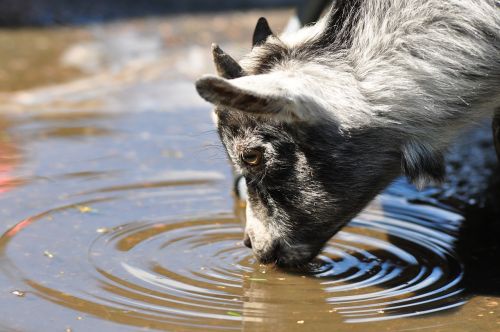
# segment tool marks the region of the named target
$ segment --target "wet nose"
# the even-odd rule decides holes
[[[250,237],[246,232],[244,235],[243,244],[247,247],[251,249],[252,247],[252,243]]]
[[[256,257],[261,264],[274,264],[277,266],[284,268],[296,268],[307,265],[318,253],[320,251],[304,245],[292,247],[284,245],[278,241],[272,243],[272,245],[267,247],[263,250],[253,250]]]

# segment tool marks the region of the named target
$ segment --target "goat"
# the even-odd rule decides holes
[[[280,266],[300,266],[312,260],[321,250],[325,243],[398,176],[405,175],[419,187],[444,180],[445,172],[443,152],[459,133],[482,118],[494,115],[495,143],[500,151],[500,1],[494,0],[337,0],[326,15],[315,24],[281,36],[275,35],[264,18],[259,19],[253,38],[253,49],[239,63],[214,44],[213,54],[218,76],[205,75],[196,82],[197,92],[206,100],[215,105],[215,117],[220,138],[237,171],[245,177],[248,189],[246,216],[245,243],[262,264],[275,263]]]

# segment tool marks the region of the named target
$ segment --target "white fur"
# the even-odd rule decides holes
[[[321,19],[315,24],[304,27],[297,31],[290,29],[285,30],[283,34],[280,36],[279,40],[291,48],[295,47],[304,43],[312,40],[318,37],[322,34],[325,29],[327,22],[328,17],[326,16]]]
[[[263,221],[256,217],[254,213],[250,202],[247,202],[246,209],[246,222],[245,233],[249,235],[251,239],[253,249],[258,252],[262,252],[268,249],[268,248],[274,240],[278,238],[278,234],[274,234],[269,228],[264,225]]]
[[[280,81],[278,89],[274,80],[259,80],[260,74],[253,79],[256,90],[280,93],[294,101],[296,114],[301,120],[324,121],[326,116],[347,131],[368,125],[400,128],[410,139],[421,140],[436,149],[443,149],[463,127],[476,123],[478,119],[492,114],[494,107],[500,105],[500,9],[494,0],[372,0],[364,2],[359,23],[354,30],[352,47],[341,52],[318,52],[317,56],[309,62],[290,61],[279,64],[265,77],[273,77]],[[325,17],[315,25],[306,27],[295,33],[287,33],[279,38],[273,37],[268,39],[268,43],[284,44],[291,49],[318,38],[325,27],[327,21]],[[252,70],[265,48],[257,47],[241,63],[244,69]],[[488,27],[495,35],[489,40],[485,38],[483,27]],[[471,72],[472,67],[477,78],[459,78],[463,73]]]

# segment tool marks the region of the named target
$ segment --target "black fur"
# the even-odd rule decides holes
[[[326,30],[318,40],[307,46],[316,49],[318,48],[339,50],[349,48],[352,43],[353,29],[359,20],[361,7],[364,0],[337,0],[330,15]]]
[[[496,151],[498,161],[500,162],[500,109],[498,109],[495,114],[494,117],[492,124],[493,134],[493,139]]]
[[[279,63],[291,58],[292,52],[283,44],[270,43],[266,43],[262,45],[262,50],[259,51],[259,55],[255,62],[257,64],[252,70],[250,74],[256,75],[257,74],[261,74],[269,72]]]
[[[402,157],[402,164],[403,174],[412,182],[418,184],[421,179],[429,179],[437,183],[441,183],[444,179],[446,173],[444,157],[442,153],[438,151],[433,151],[422,144],[417,144],[419,145],[412,148],[412,155],[409,155],[403,152]]]
[[[399,151],[383,148],[392,146],[387,142],[382,144],[373,151],[365,143],[367,139],[380,139],[391,135],[381,135],[379,130],[367,131],[354,136],[347,136],[325,124],[303,125],[299,126],[283,123],[263,122],[243,113],[219,110],[219,134],[232,161],[243,174],[247,183],[249,201],[256,216],[271,226],[287,230],[265,252],[259,253],[259,260],[264,263],[275,262],[287,266],[310,260],[321,250],[326,241],[352,218],[381,190],[400,172],[400,168],[393,168],[400,156]],[[257,146],[265,149],[264,165],[258,169],[248,168],[238,159],[239,149],[252,148]],[[293,245],[307,245],[307,250],[303,250],[303,255],[293,250]],[[302,169],[298,156],[302,156],[308,169]],[[316,195],[319,191],[325,194],[319,198],[322,204],[317,204]],[[373,159],[367,157],[376,153],[380,157]],[[353,182],[361,185],[353,187]]]

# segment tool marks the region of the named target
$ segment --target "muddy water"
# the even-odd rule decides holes
[[[14,115],[1,117],[0,202],[0,331],[43,331],[232,330],[335,331],[443,331],[500,331],[498,252],[498,238],[491,239],[491,228],[488,249],[479,229],[472,239],[463,240],[461,228],[464,218],[457,212],[424,204],[412,204],[405,198],[415,194],[404,182],[397,183],[332,240],[312,267],[301,273],[289,273],[257,264],[250,251],[242,245],[241,205],[231,197],[232,176],[211,124],[207,109],[183,110],[175,112],[145,112],[125,114],[109,114],[101,112],[59,113],[40,112],[33,115]]]

